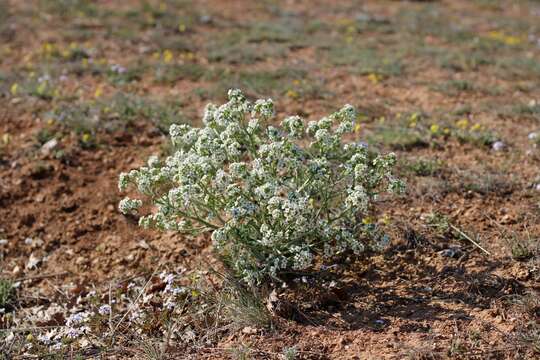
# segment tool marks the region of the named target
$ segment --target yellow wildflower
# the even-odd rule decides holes
[[[368,76],[368,79],[374,84],[375,84],[379,83],[380,79],[380,75],[379,77],[378,75],[374,73],[370,73]]]
[[[103,93],[103,90],[101,86],[98,86],[96,90],[95,89],[94,97],[97,98],[101,97]]]
[[[169,50],[165,50],[163,54],[163,58],[165,63],[170,63],[173,59],[173,53]]]
[[[289,89],[286,94],[287,96],[288,97],[293,99],[297,99],[299,96],[298,92],[295,91],[291,89]]]
[[[354,22],[355,21],[349,18],[341,18],[343,19],[339,19],[336,21],[337,25],[342,26],[349,26],[353,24]]]
[[[440,126],[436,124],[432,124],[430,128],[431,133],[436,134],[439,132]]]
[[[483,127],[479,124],[477,123],[473,125],[470,129],[472,131],[478,131]]]
[[[361,130],[361,124],[359,123],[358,122],[355,126],[354,131],[355,133],[359,133]]]
[[[469,120],[465,118],[462,119],[456,122],[456,124],[458,128],[462,129],[466,129],[467,128],[469,124]]]
[[[503,32],[499,31],[492,31],[488,33],[487,37],[493,40],[498,41],[507,45],[512,45],[510,46],[521,44],[524,40],[520,37],[515,36],[507,35]]]
[[[10,91],[13,96],[17,95],[19,86],[17,83],[15,83],[11,86]]]
[[[388,214],[384,214],[382,218],[379,219],[379,222],[385,225],[388,225],[390,223],[391,219],[389,215]]]
[[[186,25],[184,24],[179,24],[178,28],[179,32],[183,33],[184,32],[186,31]]]
[[[42,95],[45,93],[47,86],[46,82],[43,82],[39,84],[36,89],[37,94]]]
[[[89,133],[85,133],[84,135],[83,133],[82,140],[84,143],[88,143],[91,139],[91,135]]]
[[[374,220],[373,218],[368,216],[369,217],[366,217],[362,219],[362,223],[366,225],[371,224],[375,221]]]
[[[54,48],[55,47],[51,44],[47,42],[43,45],[43,52],[48,56],[53,52]]]
[[[6,133],[2,135],[2,141],[3,145],[5,145],[9,144],[10,140],[10,135],[7,133]]]

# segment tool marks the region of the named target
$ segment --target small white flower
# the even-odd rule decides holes
[[[137,211],[142,205],[142,201],[137,199],[131,199],[127,197],[120,201],[119,206],[119,211],[123,214],[130,214],[137,213]]]
[[[101,315],[109,315],[111,313],[111,309],[110,305],[106,304],[103,305],[98,308],[98,313]]]

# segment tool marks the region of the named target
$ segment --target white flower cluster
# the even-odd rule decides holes
[[[122,323],[121,319],[125,319],[126,326],[139,335],[148,330],[147,324],[156,315],[155,306],[161,304],[163,311],[160,315],[162,321],[164,315],[176,319],[183,315],[188,304],[195,306],[204,304],[204,299],[197,299],[200,291],[197,287],[189,288],[178,284],[180,279],[175,274],[164,272],[158,275],[164,287],[157,290],[147,289],[147,280],[143,278],[136,279],[137,283],[131,281],[123,292],[117,293],[110,298],[110,292],[105,296],[92,291],[78,297],[75,306],[71,309],[66,309],[65,326],[51,328],[37,336],[37,341],[51,350],[57,350],[76,347],[84,348],[92,343],[88,341],[96,337],[105,337],[112,334],[110,326],[111,320],[117,323]],[[181,332],[187,328],[186,324],[179,322],[171,327],[164,322],[159,329],[163,336],[167,336],[170,331]],[[108,303],[102,303],[105,298]],[[152,333],[158,329],[152,328]],[[56,315],[58,310],[54,310]]]
[[[210,103],[205,109],[202,129],[184,125],[171,125],[170,134],[175,150],[174,154],[162,160],[151,158],[147,166],[120,175],[119,188],[124,191],[131,183],[154,204],[155,211],[140,218],[141,226],[194,234],[210,230],[215,248],[229,266],[248,283],[258,282],[267,277],[277,279],[283,270],[305,270],[313,267],[316,257],[331,258],[349,251],[359,254],[367,247],[379,247],[387,238],[380,234],[375,224],[358,221],[370,213],[373,202],[381,191],[400,192],[405,188],[403,182],[392,176],[391,171],[396,161],[394,153],[383,156],[370,151],[364,143],[345,143],[342,136],[353,131],[356,115],[355,109],[349,105],[318,121],[312,121],[307,124],[298,116],[286,117],[279,127],[266,125],[274,115],[274,107],[271,100],[248,101],[239,90],[229,90],[229,102],[219,106]],[[142,202],[126,198],[120,204],[120,210],[125,213],[136,213]]]

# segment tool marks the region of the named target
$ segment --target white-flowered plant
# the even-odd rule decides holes
[[[361,254],[366,248],[380,248],[388,241],[373,221],[366,221],[379,194],[383,192],[397,193],[403,190],[405,184],[390,173],[396,161],[395,154],[381,155],[369,150],[365,144],[344,141],[344,135],[353,131],[357,114],[351,104],[317,122],[306,123],[298,116],[286,117],[279,126],[273,126],[274,106],[272,100],[258,100],[252,103],[238,90],[229,90],[229,102],[219,106],[208,104],[205,110],[202,129],[185,125],[171,125],[170,134],[175,150],[172,155],[162,160],[154,156],[150,158],[147,165],[120,175],[119,187],[122,192],[132,183],[154,207],[154,211],[141,217],[140,226],[193,234],[210,232],[215,250],[236,273],[249,284],[270,277],[278,280],[281,273],[307,270],[314,267],[317,260],[323,261],[350,252]],[[133,214],[142,206],[141,200],[123,199],[119,205],[121,212]]]

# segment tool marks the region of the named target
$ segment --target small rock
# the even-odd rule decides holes
[[[506,148],[506,144],[504,142],[500,141],[495,141],[497,142],[493,143],[492,148],[494,151],[501,151],[505,149]]]
[[[30,270],[36,268],[38,268],[37,267],[41,261],[42,260],[32,253],[30,256],[26,266],[26,268]]]
[[[242,328],[242,333],[252,335],[252,334],[256,334],[257,333],[257,329],[249,326]]]
[[[0,239],[0,246],[3,246],[8,244],[8,240],[6,239]]]
[[[455,258],[459,258],[463,255],[463,251],[460,249],[456,247],[452,247],[452,248],[445,249],[439,252],[440,255],[444,257]]]
[[[534,140],[537,139],[539,135],[537,135],[539,134],[535,132],[531,132],[528,136],[529,141],[530,140]]]
[[[20,273],[21,271],[20,267],[17,265],[13,268],[12,273],[16,275]]]
[[[291,304],[287,301],[280,299],[275,289],[270,293],[266,302],[266,306],[270,313],[277,316],[288,318],[293,314],[293,308]]]
[[[78,265],[82,265],[86,263],[87,261],[86,257],[80,256],[75,260],[75,263]]]
[[[58,140],[55,138],[53,138],[45,143],[41,148],[41,152],[43,155],[47,155],[57,148],[58,144]]]
[[[150,245],[144,240],[140,240],[137,245],[141,248],[146,250],[150,249]]]
[[[536,191],[540,191],[540,183],[536,184],[534,188]]]
[[[212,22],[212,17],[209,15],[201,15],[199,19],[202,24],[208,24]]]

